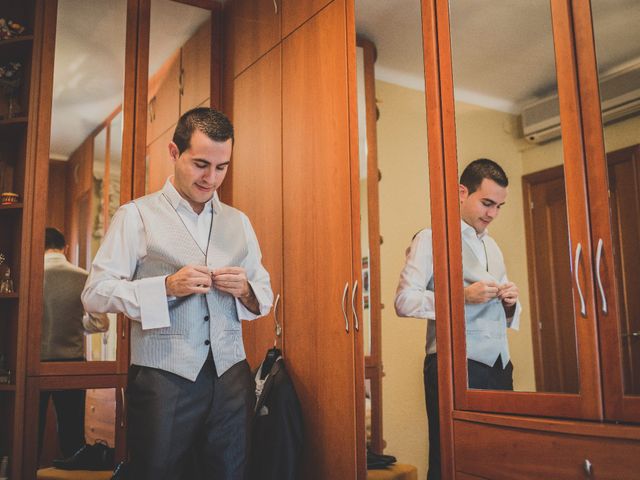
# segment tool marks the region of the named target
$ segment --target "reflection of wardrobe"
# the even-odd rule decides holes
[[[621,286],[617,279],[614,251],[614,225],[610,215],[609,181],[603,138],[590,5],[586,2],[551,1],[551,8],[559,92],[570,250],[566,253],[572,276],[563,287],[572,291],[572,308],[577,342],[578,384],[577,393],[504,392],[468,390],[462,290],[452,287],[461,284],[460,231],[456,188],[458,182],[455,116],[448,4],[446,0],[423,1],[423,19],[427,86],[429,153],[434,236],[437,318],[451,317],[451,323],[438,322],[441,428],[443,451],[443,478],[488,479],[539,478],[569,479],[586,478],[632,479],[638,476],[637,458],[640,452],[640,396],[631,394],[623,384],[621,347],[625,333],[619,323]]]
[[[235,123],[236,139],[231,170],[231,203],[248,214],[257,233],[278,303],[277,318],[283,329],[278,341],[302,404],[305,434],[304,478],[365,478],[363,356],[357,315],[361,313],[360,291],[354,282],[360,277],[357,175],[357,160],[352,164],[357,136],[349,127],[356,104],[349,87],[355,65],[355,43],[347,44],[347,20],[352,13],[343,0],[315,1],[291,0],[277,3],[277,11],[270,2],[230,1],[226,15],[228,29],[225,63],[229,69],[224,102]],[[269,317],[243,326],[247,351],[252,367],[256,367],[276,338],[273,312]]]

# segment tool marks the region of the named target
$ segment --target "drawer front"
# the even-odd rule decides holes
[[[615,480],[640,479],[640,442],[638,441],[564,434],[520,429],[455,420],[454,428],[455,468],[457,472],[469,474],[488,479],[505,480],[550,478],[555,480],[592,478],[601,480],[608,479]],[[591,473],[587,474],[586,461],[591,465]]]

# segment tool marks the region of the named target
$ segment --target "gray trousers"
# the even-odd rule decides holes
[[[244,480],[249,451],[251,419],[255,400],[254,381],[247,361],[242,361],[227,370],[221,378],[217,376],[211,352],[195,382],[162,370],[134,365],[130,366],[127,390],[127,404],[129,463],[128,478],[137,480],[184,479],[204,478],[219,480]]]

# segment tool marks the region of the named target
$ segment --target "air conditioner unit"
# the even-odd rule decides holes
[[[640,63],[600,78],[600,85],[601,105],[604,124],[629,116],[640,111]],[[535,101],[523,107],[521,115],[523,134],[525,139],[533,143],[543,143],[561,136],[558,94]]]

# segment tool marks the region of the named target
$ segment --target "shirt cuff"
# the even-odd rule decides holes
[[[520,317],[522,309],[522,307],[519,301],[516,304],[516,306],[515,311],[513,317],[507,319],[507,323],[508,327],[514,330],[519,330],[520,322]]]
[[[258,301],[260,313],[256,314],[248,309],[238,298],[235,298],[236,302],[238,317],[241,320],[252,320],[268,314],[272,306],[272,297],[265,290],[260,288],[259,284],[249,281],[249,283]]]
[[[140,321],[143,330],[170,327],[171,323],[169,313],[165,282],[166,274],[165,276],[144,278],[136,281],[136,291],[140,308]]]

